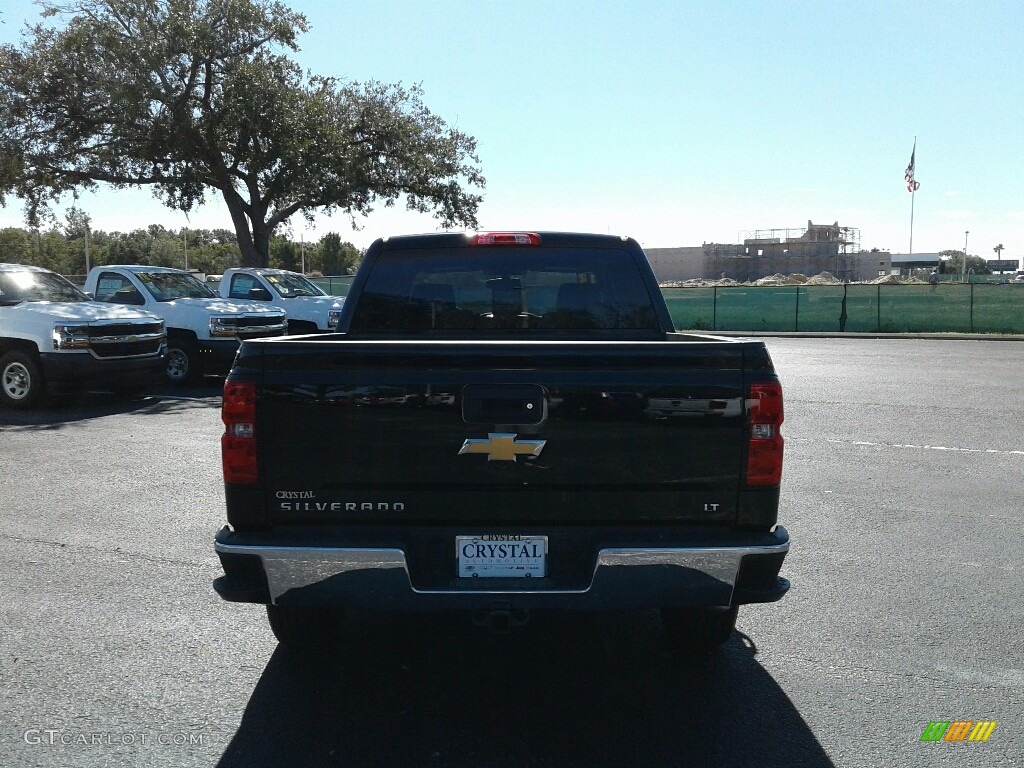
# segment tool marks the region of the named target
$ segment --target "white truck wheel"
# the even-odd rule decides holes
[[[45,389],[42,375],[38,365],[33,356],[29,353],[15,350],[7,353],[0,360],[0,401],[12,408],[30,408],[37,404],[44,394]]]

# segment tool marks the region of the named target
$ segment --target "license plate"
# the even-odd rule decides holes
[[[540,578],[546,576],[547,536],[542,536],[499,535],[457,536],[458,577],[523,578]]]

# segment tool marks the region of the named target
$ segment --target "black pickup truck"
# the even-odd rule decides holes
[[[738,605],[779,600],[790,586],[779,574],[790,540],[777,520],[782,460],[783,393],[766,348],[761,342],[676,333],[648,262],[636,241],[612,236],[514,232],[394,237],[374,242],[360,266],[335,334],[244,341],[224,388],[222,449],[228,524],[215,539],[224,574],[213,586],[224,600],[266,604],[271,627],[281,644],[307,648],[334,643],[346,608],[405,611],[465,609],[495,631],[523,622],[531,610],[661,609],[664,626],[681,645],[707,648],[724,642],[734,628]]]

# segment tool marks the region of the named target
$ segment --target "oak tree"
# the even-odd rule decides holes
[[[940,257],[939,272],[945,274],[962,274],[965,267],[967,271],[976,274],[991,274],[991,270],[984,258],[968,254],[965,262],[963,250],[943,250],[938,253]]]
[[[58,18],[64,26],[41,23],[25,31],[21,46],[0,46],[0,203],[5,193],[25,200],[27,222],[34,227],[61,196],[105,184],[118,188],[148,186],[167,206],[187,213],[213,192],[224,197],[245,266],[267,265],[273,231],[296,213],[311,219],[315,211],[347,213],[354,224],[378,204],[390,206],[403,199],[410,210],[434,213],[443,227],[474,227],[481,197],[472,190],[484,187],[474,138],[453,128],[424,105],[422,87],[376,82],[355,83],[304,72],[286,53],[298,50],[297,36],[310,28],[304,16],[273,0],[72,0],[64,5],[43,0],[44,16]]]

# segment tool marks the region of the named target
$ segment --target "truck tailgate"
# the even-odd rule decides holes
[[[259,447],[262,484],[271,524],[398,522],[496,524],[553,521],[585,524],[604,521],[734,523],[745,457],[746,428],[744,371],[755,367],[760,345],[729,342],[671,343],[672,335],[660,342],[359,341],[339,338],[285,344],[263,343]]]

